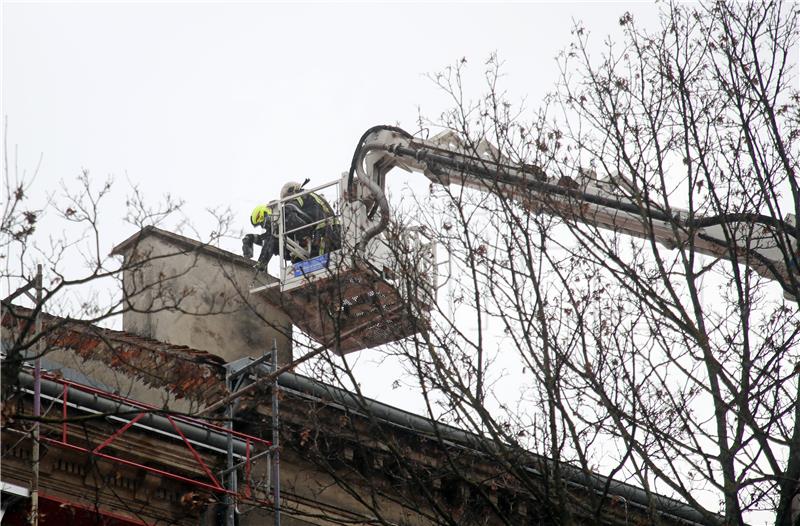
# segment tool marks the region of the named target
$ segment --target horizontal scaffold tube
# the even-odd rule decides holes
[[[168,418],[159,414],[159,409],[147,409],[89,392],[70,386],[67,395],[67,402],[77,409],[101,414],[119,421],[128,422],[141,412],[147,413],[132,426],[139,428],[149,428],[170,436],[180,441],[181,438]],[[195,424],[180,418],[171,419],[188,440],[194,445],[225,452],[230,435],[205,426],[199,422]],[[58,400],[62,399],[64,384],[45,378],[41,379],[41,392],[42,396]],[[240,457],[245,457],[247,453],[246,441],[233,437],[233,453]],[[26,372],[19,373],[20,387],[29,391],[33,391],[34,377]]]

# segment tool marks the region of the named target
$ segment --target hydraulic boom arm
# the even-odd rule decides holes
[[[484,141],[468,149],[455,133],[447,132],[428,140],[415,138],[400,128],[377,126],[364,133],[356,150],[348,177],[347,196],[351,200],[371,200],[381,213],[380,223],[366,234],[363,244],[382,230],[388,221],[388,206],[382,192],[387,172],[394,167],[420,172],[433,182],[445,185],[455,184],[485,192],[497,193],[513,198],[528,209],[656,241],[670,249],[690,244],[699,253],[748,265],[763,277],[778,281],[787,296],[795,299],[800,296],[798,229],[793,214],[782,219],[755,213],[740,213],[701,217],[676,208],[668,208],[648,200],[628,181],[621,177],[599,180],[590,173],[583,173],[580,182],[566,176],[556,181],[536,166],[511,164],[488,142]]]

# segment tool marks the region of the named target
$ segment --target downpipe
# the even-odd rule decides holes
[[[182,440],[175,430],[169,419],[146,409],[83,391],[77,388],[69,387],[67,395],[67,402],[77,409],[89,412],[99,413],[98,419],[105,419],[109,418],[123,422],[128,422],[141,412],[147,413],[132,427],[150,428],[178,440]],[[173,419],[175,424],[191,443],[223,453],[227,450],[229,438],[227,434],[215,431],[177,419]],[[63,385],[42,377],[41,384],[41,395],[56,401],[61,401],[63,396]],[[34,379],[32,375],[24,371],[19,374],[20,387],[30,392],[34,385]],[[245,458],[247,453],[247,447],[244,441],[233,438],[233,453],[240,458]]]

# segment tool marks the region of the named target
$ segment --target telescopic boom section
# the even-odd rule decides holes
[[[341,179],[304,192],[299,197],[327,188],[337,188],[336,217],[324,219],[325,232],[337,233],[337,249],[312,258],[313,235],[297,241],[285,227],[283,205],[298,194],[276,201],[273,229],[279,240],[279,280],[250,290],[285,312],[302,331],[325,347],[341,355],[403,339],[420,331],[427,324],[436,299],[437,279],[436,244],[419,228],[389,227],[391,213],[385,194],[386,176],[395,167],[424,174],[432,182],[444,185],[454,184],[512,199],[533,212],[558,216],[571,223],[582,223],[654,241],[670,249],[680,248],[749,266],[763,277],[779,282],[786,296],[796,301],[800,294],[798,231],[795,217],[777,218],[755,213],[740,213],[704,217],[651,201],[643,190],[620,175],[601,180],[592,172],[577,170],[575,177],[552,178],[537,166],[513,164],[485,140],[472,145],[450,131],[427,140],[419,139],[396,127],[380,126],[369,129],[360,139],[349,170]],[[291,243],[308,243],[308,250],[301,251]]]
[[[485,140],[470,145],[453,132],[445,132],[427,140],[415,138],[400,128],[378,125],[364,134],[354,155],[348,179],[348,191],[353,190],[356,177],[383,187],[385,174],[393,167],[420,172],[433,182],[444,185],[454,184],[511,198],[533,211],[559,216],[568,221],[590,224],[609,230],[652,240],[670,249],[685,247],[702,254],[749,266],[762,276],[778,282],[787,297],[796,301],[800,294],[798,231],[795,216],[790,214],[785,220],[756,213],[738,213],[704,217],[648,200],[641,190],[620,175],[601,180],[592,172],[577,170],[577,180],[567,176],[556,180],[536,166],[512,164]]]

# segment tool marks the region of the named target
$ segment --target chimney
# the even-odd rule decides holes
[[[176,345],[182,345],[216,354],[229,362],[247,356],[258,357],[272,348],[273,339],[277,340],[279,364],[288,363],[292,359],[291,338],[292,323],[283,312],[267,304],[260,297],[248,295],[250,288],[274,281],[273,277],[262,274],[256,277],[252,261],[232,253],[171,232],[152,227],[146,227],[115,247],[111,254],[124,256],[123,287],[124,300],[123,331]]]

